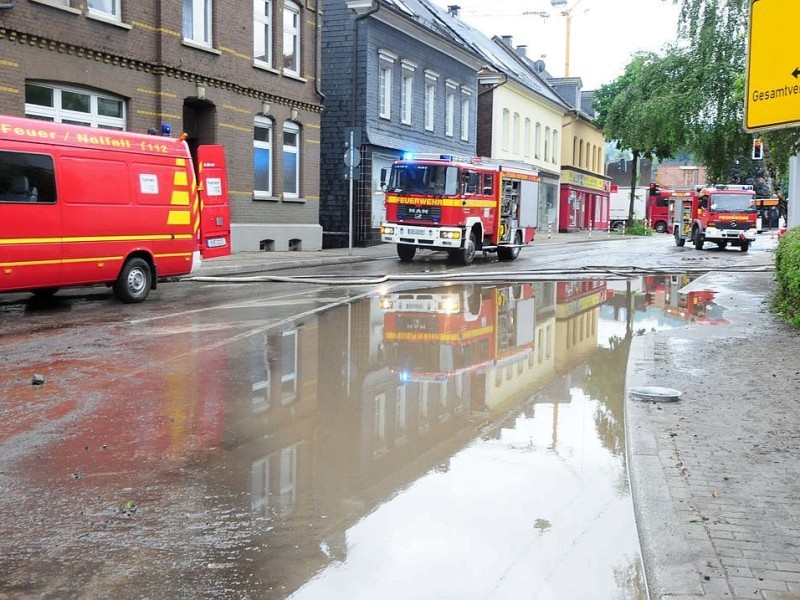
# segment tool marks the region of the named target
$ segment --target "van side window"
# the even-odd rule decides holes
[[[52,157],[48,155],[6,151],[0,151],[0,202],[9,203],[56,203],[56,188],[53,161]]]

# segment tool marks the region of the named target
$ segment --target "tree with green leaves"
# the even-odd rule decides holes
[[[609,84],[602,86],[596,93],[595,108],[598,114],[596,121],[607,139],[615,140],[619,148],[630,148],[633,155],[629,212],[629,223],[633,218],[634,198],[639,158],[667,158],[686,144],[681,115],[686,109],[686,98],[682,91],[684,74],[682,65],[684,61],[680,49],[675,48],[663,56],[650,52],[637,53],[626,67],[623,75]]]

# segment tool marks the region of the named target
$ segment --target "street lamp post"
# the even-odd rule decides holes
[[[571,8],[565,9],[560,13],[566,17],[566,30],[565,61],[564,77],[569,77],[570,51],[570,37],[572,13],[574,10],[583,0],[577,0]],[[551,0],[551,5],[555,7],[567,6],[567,0]]]

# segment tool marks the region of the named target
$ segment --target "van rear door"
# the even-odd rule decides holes
[[[200,220],[200,251],[204,259],[225,256],[231,254],[230,235],[230,213],[228,195],[228,186],[224,147],[220,145],[205,145],[198,147],[197,153],[199,190],[201,207]]]

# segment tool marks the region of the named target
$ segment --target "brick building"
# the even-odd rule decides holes
[[[319,220],[319,187],[321,94],[318,85],[321,20],[315,1],[267,0],[246,4],[232,0],[28,0],[24,2],[2,2],[0,13],[0,114],[84,124],[96,127],[144,132],[170,124],[172,137],[185,131],[190,147],[211,143],[225,145],[229,170],[233,250],[320,249],[322,236]]]

